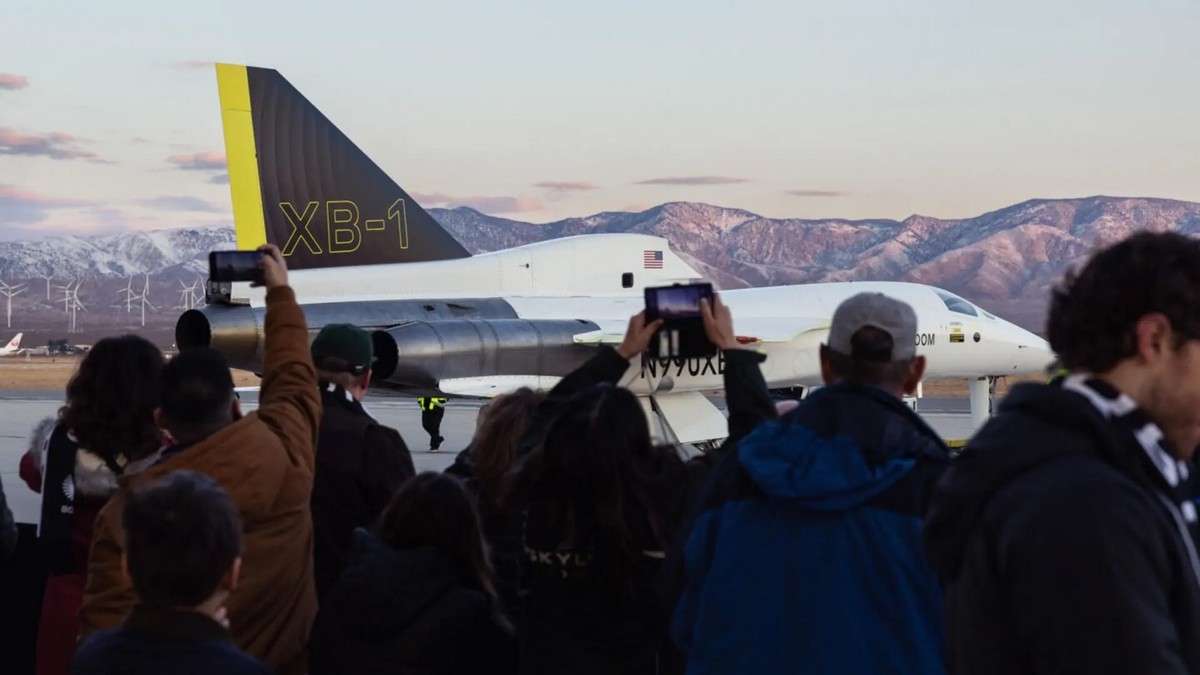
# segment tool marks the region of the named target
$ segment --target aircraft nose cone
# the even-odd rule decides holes
[[[1010,338],[1011,342],[1016,348],[1015,353],[1014,374],[1026,375],[1033,374],[1043,374],[1054,360],[1055,356],[1047,341],[1031,332],[1014,325],[1010,330],[1012,334]]]

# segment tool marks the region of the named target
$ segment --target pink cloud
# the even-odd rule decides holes
[[[176,226],[189,226],[193,227],[219,225],[232,227],[225,217],[177,210],[166,219],[161,214],[135,215],[122,209],[91,202],[59,199],[0,185],[0,240],[34,239],[49,236],[76,235],[89,235],[107,233],[156,230]],[[14,193],[33,200],[25,205],[23,213],[2,195]],[[68,204],[87,208],[49,212],[44,209],[36,210],[36,204],[46,205],[47,201],[57,206]]]
[[[28,78],[23,76],[7,73],[0,73],[0,90],[16,90],[28,87]]]
[[[545,181],[534,184],[534,186],[555,192],[589,191],[598,189],[598,186],[593,183],[584,181]]]
[[[8,184],[0,184],[0,226],[19,226],[30,225],[44,221],[49,215],[50,210],[55,209],[91,206],[94,202],[67,198],[54,197]]]
[[[139,200],[139,204],[148,208],[161,211],[178,211],[212,213],[222,213],[223,209],[212,203],[193,196],[179,195],[168,195]]]
[[[20,201],[26,203],[35,204],[50,207],[75,206],[87,205],[91,202],[61,198],[51,197],[35,191],[25,189],[9,184],[0,184],[0,199]]]
[[[168,162],[183,170],[218,171],[224,171],[226,167],[226,156],[224,152],[218,151],[208,151],[200,153],[176,155],[167,158]]]
[[[82,140],[72,135],[62,132],[51,132],[44,134],[22,134],[8,127],[0,127],[0,155],[37,156],[68,160],[79,159],[97,163],[112,164],[113,162],[102,159],[94,153],[75,147]]]
[[[845,196],[849,193],[839,191],[816,189],[795,189],[787,191],[787,194],[800,197],[838,197]]]
[[[438,193],[410,193],[414,199],[425,204],[438,204],[450,208],[467,207],[485,213],[521,213],[541,210],[545,205],[539,200],[527,197],[493,196],[478,196],[456,197]]]
[[[671,177],[657,178],[640,181],[636,184],[647,185],[680,185],[687,186],[737,184],[751,182],[747,179],[722,176],[686,176],[684,177]]]

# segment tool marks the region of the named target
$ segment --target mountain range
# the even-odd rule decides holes
[[[858,280],[903,280],[938,286],[959,294],[995,313],[1040,332],[1049,288],[1067,265],[1085,258],[1090,251],[1141,229],[1200,234],[1200,203],[1158,199],[1095,196],[1086,198],[1031,200],[972,218],[943,219],[914,215],[902,220],[772,219],[739,209],[687,202],[668,203],[640,212],[608,212],[539,225],[486,215],[469,208],[428,210],[473,254],[571,235],[608,232],[631,232],[661,236],[670,241],[672,249],[721,288]],[[235,247],[233,228],[212,227],[86,236],[49,237],[36,241],[0,242],[0,280],[10,283],[32,282],[35,289],[51,273],[58,280],[93,280],[106,287],[135,275],[151,275],[151,296],[178,296],[182,279],[186,284],[206,272],[208,250]],[[24,302],[46,301],[35,292],[14,299],[14,316]],[[178,312],[161,312],[161,321],[173,321]]]

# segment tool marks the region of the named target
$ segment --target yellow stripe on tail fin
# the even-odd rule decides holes
[[[216,67],[229,178],[238,248],[253,249],[267,242],[267,237],[256,149],[247,70],[245,66],[217,63]]]

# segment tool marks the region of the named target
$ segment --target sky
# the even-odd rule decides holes
[[[260,1],[6,0],[0,8],[0,239],[232,223],[214,61],[276,68],[425,207],[469,205],[487,213],[536,222],[684,200],[741,208],[769,217],[903,218],[915,214],[949,218],[973,216],[1031,198],[1083,197],[1097,194],[1200,200],[1200,0],[843,0],[609,0],[576,4],[562,0],[454,1]]]

